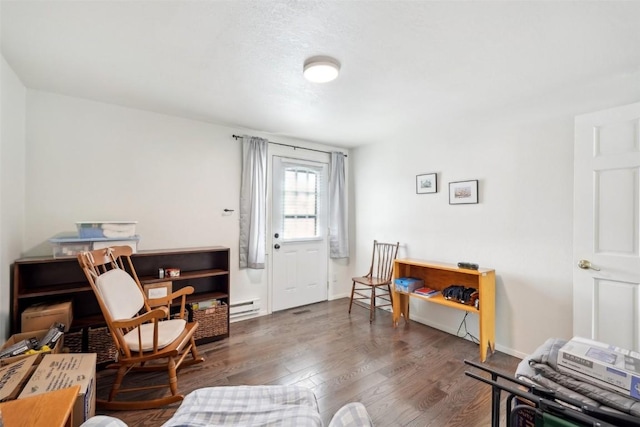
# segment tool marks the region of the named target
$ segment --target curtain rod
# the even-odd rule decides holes
[[[331,152],[315,149],[298,146],[287,144],[268,141],[269,144],[279,145],[281,146],[290,147],[296,149],[301,149],[318,152],[322,153],[331,154]],[[233,134],[232,137],[237,140],[238,139],[242,138],[242,136]],[[342,154],[346,157],[348,157],[348,155],[346,154]]]

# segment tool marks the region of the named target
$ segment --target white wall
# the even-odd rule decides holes
[[[510,120],[502,114],[501,120],[424,128],[409,132],[400,130],[397,140],[360,148],[349,153],[349,177],[353,185],[350,195],[354,261],[331,262],[329,298],[345,297],[350,289],[350,276],[368,271],[372,239],[402,242],[400,256],[451,262],[472,261],[497,270],[497,349],[522,357],[550,336],[569,337],[571,333],[571,290],[573,118],[568,115],[546,120],[539,115],[534,121]],[[157,114],[43,92],[27,90],[27,114],[25,255],[51,253],[47,240],[58,232],[74,230],[74,222],[82,220],[130,219],[139,221],[140,249],[219,245],[232,248],[232,302],[256,297],[268,302],[267,271],[239,270],[237,266],[241,144],[230,135],[253,132]],[[462,319],[462,312],[417,304],[411,308],[412,318],[455,333]],[[480,179],[480,205],[449,206],[447,182],[467,179]],[[415,174],[438,172],[438,194],[415,195]],[[309,143],[273,137],[279,142],[315,147]],[[468,319],[469,330],[477,335],[477,318]],[[232,215],[225,216],[223,208],[236,209]]]
[[[25,187],[25,106],[26,89],[2,55],[0,65],[0,197],[0,339],[6,339],[9,334],[10,284],[10,268],[13,260],[19,257],[22,251],[25,205],[24,201]]]
[[[399,256],[454,263],[466,260],[497,271],[496,342],[499,350],[521,357],[532,351],[550,336],[570,338],[572,331],[572,233],[573,117],[557,116],[552,119],[538,118],[528,123],[504,116],[488,123],[466,121],[447,126],[445,130],[428,127],[410,133],[399,129],[397,140],[356,149],[353,158],[355,223],[357,228],[355,267],[366,273],[373,239],[402,242]],[[464,316],[463,312],[412,300],[411,318],[453,333],[457,330]],[[448,182],[479,179],[480,203],[476,205],[448,205]],[[416,174],[438,172],[438,194],[415,194]],[[468,330],[477,337],[477,315],[467,318]]]
[[[75,230],[75,221],[114,220],[137,220],[140,239],[139,250],[219,245],[231,248],[231,302],[258,297],[266,303],[268,295],[267,283],[268,271],[238,269],[238,224],[241,159],[241,143],[232,138],[232,134],[246,133],[264,137],[257,132],[216,125],[32,90],[27,91],[27,173],[25,255],[51,254],[48,239],[60,232]],[[331,298],[346,295],[347,280],[340,278],[329,294]],[[306,142],[271,137],[278,142],[318,148],[331,149]],[[339,275],[347,274],[346,269],[338,262],[330,270]],[[236,210],[230,215],[223,212],[225,208]]]

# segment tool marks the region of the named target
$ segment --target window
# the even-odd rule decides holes
[[[283,234],[283,238],[288,239],[313,238],[320,236],[319,223],[319,210],[320,174],[318,170],[299,166],[285,168],[284,173],[283,192],[282,196],[283,206],[283,222],[282,226]]]

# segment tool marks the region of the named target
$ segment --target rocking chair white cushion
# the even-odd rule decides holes
[[[126,320],[135,317],[144,305],[144,295],[132,277],[124,270],[117,268],[99,275],[96,280],[96,286],[113,320]]]
[[[184,331],[186,325],[186,321],[182,319],[173,319],[158,322],[158,349],[162,349],[177,339],[180,334]],[[154,337],[154,326],[152,322],[141,325],[141,331],[142,351],[149,351],[153,349]],[[139,352],[140,350],[138,343],[138,329],[136,328],[123,336],[131,351]]]

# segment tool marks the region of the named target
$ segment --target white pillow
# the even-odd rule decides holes
[[[359,402],[351,402],[340,408],[335,414],[330,422],[328,427],[373,427],[373,423],[364,405]]]
[[[120,420],[116,418],[109,416],[96,415],[90,418],[83,423],[80,427],[127,427],[127,424]]]

